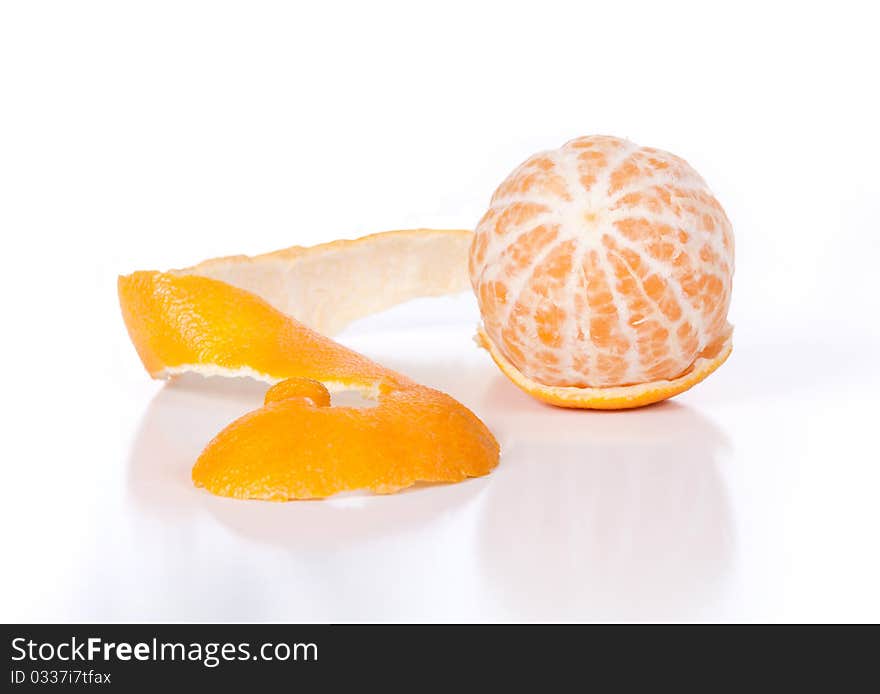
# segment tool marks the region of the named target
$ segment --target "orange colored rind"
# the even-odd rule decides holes
[[[732,340],[729,334],[725,339],[712,345],[702,352],[689,370],[677,378],[630,385],[606,387],[577,387],[547,386],[527,377],[508,361],[492,342],[481,327],[476,338],[479,345],[485,348],[502,371],[515,385],[528,394],[546,403],[565,408],[611,410],[636,408],[662,401],[686,391],[706,378],[725,362],[732,350]]]
[[[205,376],[248,376],[272,384],[287,378],[296,377],[318,380],[334,390],[350,389],[371,392],[382,381],[402,382],[402,377],[307,327],[276,309],[255,295],[220,281],[203,277],[141,271],[119,278],[118,289],[124,319],[131,339],[151,377],[162,378],[192,371]]]
[[[187,270],[167,273],[141,271],[118,279],[118,292],[126,327],[146,370],[156,379],[189,371],[204,375],[249,376],[271,384],[263,407],[230,424],[205,449],[193,469],[193,483],[216,494],[230,497],[279,500],[325,497],[343,491],[363,489],[387,494],[419,482],[454,482],[488,473],[498,464],[499,444],[475,414],[449,396],[421,385],[341,345],[270,304],[269,298],[290,307],[294,301],[313,323],[332,329],[373,311],[418,295],[434,295],[464,288],[470,232],[413,231],[382,234],[363,240],[323,245],[323,251],[297,248],[252,259],[241,257],[211,261]],[[371,273],[392,272],[387,258],[417,248],[433,251],[435,268],[419,277],[396,268],[403,278],[394,290],[366,300],[354,281],[358,272],[348,266],[372,262]],[[294,291],[306,262],[313,271],[334,266],[338,281],[332,289],[299,295]],[[377,402],[374,408],[330,407],[330,391],[355,390]],[[346,320],[332,319],[324,308],[328,292]],[[220,279],[196,274],[203,271],[254,288],[263,296]],[[263,267],[263,277],[275,277],[256,287]]]
[[[265,406],[233,422],[208,444],[192,470],[193,483],[217,495],[239,498],[274,500],[322,498],[347,490],[369,490],[381,494],[394,492],[418,482],[455,482],[489,473],[498,463],[498,444],[483,423],[452,398],[436,390],[414,384],[381,392],[375,408],[330,407],[328,401],[315,396],[315,382],[291,378],[268,391]]]
[[[331,396],[329,391],[322,383],[309,379],[295,378],[282,381],[271,387],[264,396],[264,406],[278,402],[282,402],[297,398],[307,401],[316,407],[328,407],[331,403]]]

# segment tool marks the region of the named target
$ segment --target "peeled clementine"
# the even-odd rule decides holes
[[[702,178],[685,161],[669,153],[613,137],[593,136],[574,139],[559,149],[534,155],[510,174],[493,195],[490,208],[478,224],[469,257],[470,278],[484,319],[478,338],[514,383],[535,397],[561,406],[606,409],[632,407],[662,400],[690,388],[718,367],[730,354],[732,329],[727,320],[734,266],[734,244],[730,221]]]

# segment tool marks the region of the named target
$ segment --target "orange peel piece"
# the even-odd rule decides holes
[[[160,379],[191,371],[205,376],[247,376],[272,384],[287,378],[302,377],[320,381],[334,390],[352,389],[372,394],[377,383],[384,380],[397,381],[403,378],[284,314],[256,295],[220,281],[204,277],[145,271],[118,278],[118,290],[124,319],[131,339],[145,367],[152,377]]]
[[[481,327],[476,338],[478,344],[487,350],[501,371],[519,388],[530,395],[546,403],[565,408],[582,409],[615,410],[634,408],[652,404],[672,397],[686,391],[706,378],[724,363],[732,351],[731,330],[723,340],[711,345],[704,350],[686,372],[677,378],[630,385],[599,387],[548,386],[529,378],[519,371],[499,350]]]
[[[275,385],[267,392],[264,406],[229,425],[208,445],[193,469],[193,482],[218,495],[263,499],[321,498],[341,491],[366,489],[385,494],[419,482],[452,482],[489,473],[498,463],[499,445],[484,424],[468,409],[446,394],[420,385],[317,332],[285,311],[300,311],[315,326],[334,331],[357,318],[416,296],[437,295],[467,288],[466,260],[471,232],[416,230],[381,234],[304,249],[297,247],[253,258],[239,256],[208,261],[189,269],[169,272],[142,271],[118,278],[119,299],[128,332],[147,371],[156,379],[190,371],[205,375],[249,376]],[[373,408],[330,407],[330,391],[355,390],[378,401]],[[370,296],[359,283],[361,275],[396,280],[375,284],[379,296]],[[302,273],[323,277],[309,292],[302,288]],[[404,257],[417,267],[404,271],[397,261]]]
[[[339,240],[310,247],[296,246],[256,256],[230,256],[207,260],[188,268],[171,272],[177,275],[194,275],[216,279],[256,294],[271,305],[321,334],[333,336],[354,320],[386,309],[416,297],[439,296],[471,289],[466,262],[474,232],[467,230],[415,229],[377,233],[351,240]]]
[[[316,382],[297,378],[283,381],[267,392],[265,405],[229,425],[208,444],[192,470],[194,484],[220,496],[272,500],[321,498],[351,489],[368,489],[377,493],[392,493],[420,481],[453,482],[487,474],[498,462],[498,445],[489,431],[473,414],[449,396],[435,390],[415,384],[382,392],[375,408],[329,407],[329,392]]]

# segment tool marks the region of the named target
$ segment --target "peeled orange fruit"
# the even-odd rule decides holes
[[[483,319],[478,338],[504,372],[523,390],[544,401],[567,407],[614,409],[650,404],[681,392],[708,376],[730,354],[732,329],[727,320],[734,266],[734,243],[730,221],[704,181],[685,161],[669,153],[613,137],[593,136],[572,140],[559,149],[537,154],[518,167],[496,190],[489,209],[478,224],[469,257],[469,273]]]
[[[366,489],[386,494],[419,482],[454,482],[488,473],[498,464],[499,445],[484,424],[469,410],[450,396],[419,384],[335,342],[293,316],[301,316],[313,326],[330,331],[371,312],[417,296],[441,294],[466,288],[466,258],[471,232],[416,230],[386,233],[304,249],[299,247],[251,258],[241,256],[211,260],[189,269],[169,272],[138,272],[118,278],[119,298],[128,332],[148,372],[157,379],[191,371],[202,375],[249,376],[271,384],[263,407],[230,424],[206,447],[193,468],[193,483],[221,496],[277,500],[324,497],[341,491]],[[373,408],[331,407],[330,391],[355,390],[377,402]]]

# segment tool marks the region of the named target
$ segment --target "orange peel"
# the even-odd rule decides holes
[[[272,384],[287,378],[302,377],[320,381],[334,390],[352,389],[372,394],[377,383],[384,380],[398,381],[401,377],[284,314],[256,295],[220,281],[204,277],[144,271],[119,278],[118,289],[123,315],[131,339],[145,367],[153,378],[164,378],[192,371],[204,376],[247,376]]]
[[[310,247],[296,246],[251,257],[239,255],[210,259],[188,268],[171,272],[176,275],[196,275],[222,281],[257,295],[279,310],[320,333],[332,336],[356,319],[381,311],[416,297],[439,296],[471,289],[466,262],[474,232],[467,230],[415,229],[375,233],[352,240],[338,240]]]
[[[193,483],[221,496],[275,500],[324,497],[342,491],[367,489],[384,494],[420,482],[452,482],[489,473],[498,463],[499,445],[484,424],[466,407],[449,396],[419,384],[330,339],[286,312],[298,311],[315,327],[332,332],[357,318],[417,296],[438,295],[467,288],[466,260],[471,232],[416,230],[386,233],[304,249],[299,247],[251,258],[240,256],[210,260],[188,269],[169,272],[141,271],[118,278],[118,295],[128,333],[147,371],[156,379],[187,372],[210,376],[248,376],[272,384],[263,407],[230,424],[207,446],[193,469]],[[329,407],[330,391],[355,390],[378,401],[373,408]],[[370,276],[378,295],[371,296],[359,284],[361,276]],[[308,289],[302,275],[321,277],[331,274]],[[397,261],[405,256],[411,269],[403,272]]]
[[[498,462],[498,446],[488,429],[471,413],[445,393],[414,384],[381,392],[375,408],[329,407],[329,393],[316,382],[298,378],[283,381],[267,392],[265,405],[229,425],[208,444],[191,471],[194,484],[220,496],[272,500],[323,498],[345,490],[368,489],[377,493],[392,493],[420,481],[453,482],[487,474]]]

